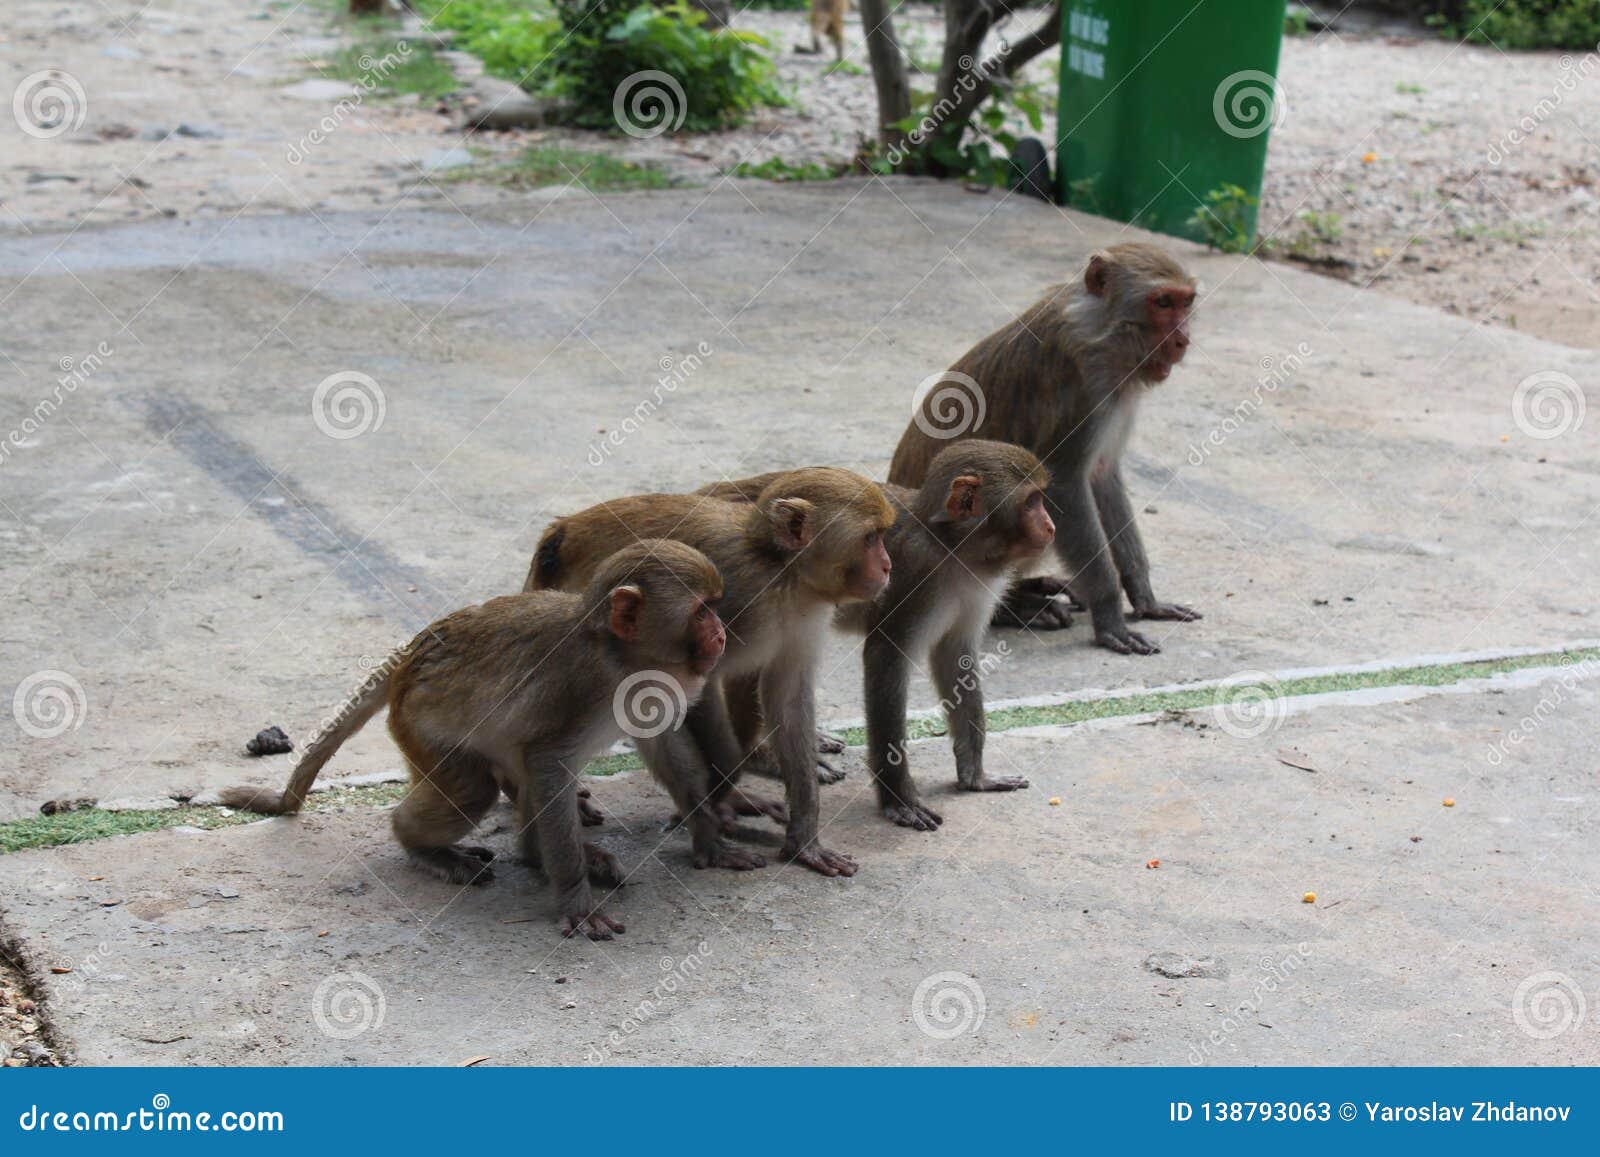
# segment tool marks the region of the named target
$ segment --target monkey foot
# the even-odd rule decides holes
[[[1068,629],[1073,621],[1069,606],[1055,597],[1013,591],[997,606],[991,620],[991,625],[1041,631]]]
[[[1094,640],[1095,644],[1120,654],[1127,654],[1131,653],[1145,655],[1159,653],[1161,649],[1142,635],[1124,627],[1120,629],[1097,630]]]
[[[1011,791],[1028,788],[1030,784],[1028,779],[1022,776],[991,776],[984,774],[972,783],[961,782],[960,787],[964,790],[986,792]]]
[[[593,882],[612,887],[621,887],[624,883],[624,875],[620,861],[616,856],[598,845],[590,842],[584,842],[583,847],[589,877]]]
[[[412,862],[424,871],[452,884],[482,886],[494,880],[494,872],[488,865],[494,858],[494,852],[481,846],[456,845],[442,848],[407,849]]]
[[[817,734],[817,748],[823,754],[831,754],[835,755],[844,752],[846,745],[843,738],[826,731],[818,729]]]
[[[614,934],[623,934],[626,926],[597,910],[587,916],[571,915],[563,916],[560,924],[561,934],[566,939],[580,934],[592,941],[612,940]]]
[[[920,803],[892,803],[883,805],[882,812],[885,818],[898,825],[922,831],[936,831],[942,823],[942,816]]]
[[[816,759],[816,771],[818,782],[824,785],[828,785],[842,781],[847,773],[829,761],[824,759],[819,755]]]
[[[1137,619],[1156,621],[1174,621],[1187,622],[1202,619],[1202,614],[1194,609],[1180,604],[1170,603],[1153,603],[1143,606],[1136,606],[1133,617]]]
[[[599,808],[590,802],[591,793],[589,789],[578,789],[578,800],[577,804],[580,817],[583,826],[598,826],[604,823],[604,814]]]
[[[787,842],[780,853],[780,857],[787,862],[800,864],[827,877],[844,876],[853,876],[859,868],[853,858],[845,854],[832,852],[813,842],[800,849]]]
[[[788,825],[788,809],[784,801],[770,800],[748,793],[735,786],[717,806],[719,815],[725,824],[736,824],[738,816],[764,816],[781,825]]]
[[[708,847],[697,847],[694,851],[693,860],[695,868],[722,868],[732,870],[751,870],[765,867],[766,861],[759,855],[726,845],[720,842]]]

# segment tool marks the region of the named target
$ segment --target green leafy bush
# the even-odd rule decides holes
[[[1502,48],[1515,49],[1557,48],[1587,50],[1600,43],[1600,0],[1465,0],[1459,23],[1447,30],[1470,41],[1495,44]]]
[[[559,78],[560,91],[574,100],[577,123],[595,127],[654,127],[664,121],[673,130],[705,131],[736,124],[758,106],[785,103],[775,84],[776,67],[765,52],[766,42],[756,34],[732,29],[712,30],[705,27],[705,13],[679,0],[662,7],[637,0],[562,0],[557,9],[563,36],[552,49],[551,62]],[[665,73],[678,88],[639,76],[650,72]]]
[[[1203,232],[1209,245],[1224,252],[1242,253],[1251,251],[1253,240],[1249,226],[1250,212],[1257,204],[1257,199],[1240,186],[1225,183],[1207,193],[1204,201],[1189,219],[1188,224]]]
[[[434,27],[455,32],[454,46],[482,60],[489,74],[512,81],[531,91],[548,91],[557,79],[549,61],[551,48],[559,39],[562,29],[552,7],[515,0],[417,0],[416,6]]]

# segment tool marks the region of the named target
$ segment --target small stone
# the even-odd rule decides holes
[[[1160,952],[1152,954],[1145,960],[1144,965],[1147,970],[1166,977],[1177,979],[1197,978],[1222,979],[1228,975],[1226,966],[1211,958],[1195,958],[1178,952]]]
[[[472,153],[464,148],[458,147],[434,151],[421,159],[419,168],[426,173],[435,173],[470,166],[474,160]],[[409,588],[414,591],[415,587]]]
[[[246,751],[253,756],[260,756],[286,753],[293,750],[292,742],[283,730],[275,725],[270,725],[246,743]]]

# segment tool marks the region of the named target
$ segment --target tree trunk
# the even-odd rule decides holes
[[[880,144],[892,150],[901,136],[901,131],[893,127],[896,122],[907,120],[911,115],[911,96],[906,70],[906,62],[893,25],[888,0],[860,0],[861,17],[878,101],[878,135]]]

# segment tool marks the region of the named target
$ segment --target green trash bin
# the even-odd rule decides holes
[[[1063,4],[1062,49],[1057,151],[1057,194],[1061,203],[1155,231],[1205,241],[1206,235],[1189,221],[1209,192],[1225,184],[1242,187],[1251,197],[1259,197],[1270,127],[1285,109],[1274,86],[1285,15],[1285,0],[1068,0]],[[1256,209],[1247,210],[1249,238],[1255,235]]]

